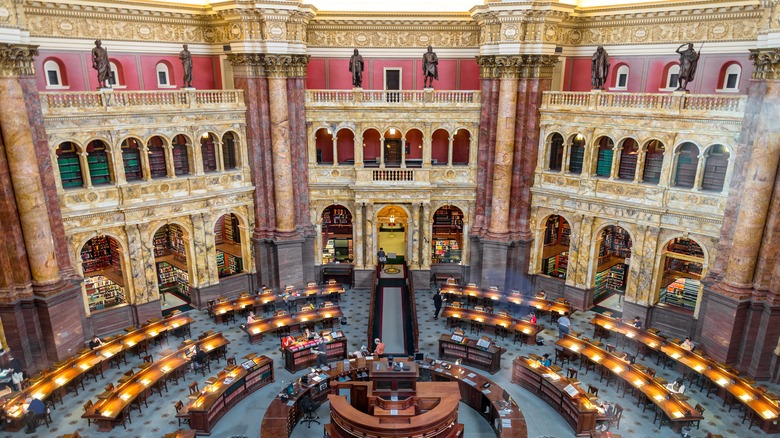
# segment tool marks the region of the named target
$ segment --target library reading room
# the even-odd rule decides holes
[[[47,0],[0,0],[0,364],[0,438],[38,437],[424,438],[668,438],[769,437],[780,432],[780,0]]]

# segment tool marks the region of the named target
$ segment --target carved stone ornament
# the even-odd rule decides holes
[[[2,65],[0,72],[0,76],[5,77],[14,77],[31,75],[35,75],[33,60],[34,57],[38,55],[38,46],[33,45],[13,44],[0,44],[0,65]]]
[[[780,79],[780,48],[775,48],[773,49],[752,49],[749,57],[754,62],[754,70],[752,76],[753,79],[761,79],[776,80]]]
[[[554,67],[558,59],[558,55],[537,55],[525,55],[495,56],[494,62],[495,77],[510,79],[533,78],[547,79],[552,77]]]
[[[266,54],[238,54],[232,53],[227,55],[227,59],[232,65],[234,69],[234,73],[239,76],[258,77],[306,77],[306,67],[310,59],[309,55]]]

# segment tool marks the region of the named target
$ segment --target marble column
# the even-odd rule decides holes
[[[364,265],[364,216],[363,211],[364,205],[361,203],[357,203],[354,210],[355,212],[353,219],[353,247],[355,258],[354,264],[356,269],[363,269]]]
[[[633,183],[642,183],[644,176],[644,167],[646,159],[647,148],[646,145],[639,148],[638,157],[635,170],[635,175]]]
[[[516,58],[510,57],[503,57],[501,67],[501,74],[496,131],[495,154],[493,165],[493,178],[492,183],[493,191],[489,232],[491,237],[500,239],[506,238],[509,232],[509,214],[512,177],[512,171],[517,100],[518,80],[518,62]]]
[[[431,207],[430,202],[422,203],[422,218],[421,223],[424,228],[423,233],[424,237],[423,241],[422,252],[421,269],[427,270],[431,269],[431,248],[432,242]]]
[[[282,55],[266,55],[265,60],[268,77],[269,109],[271,132],[271,146],[273,158],[274,176],[273,190],[274,189],[276,212],[276,229],[278,233],[293,234],[296,230],[294,210],[295,200],[293,191],[292,166],[287,88],[286,71],[286,63],[290,57]]]
[[[61,278],[55,252],[53,236],[42,182],[40,174],[22,87],[17,79],[20,74],[32,74],[32,56],[37,55],[37,50],[29,46],[6,46],[3,55],[3,66],[0,72],[0,101],[4,109],[0,112],[0,123],[11,180],[27,251],[27,255],[34,285],[43,287],[59,285]]]
[[[85,152],[78,152],[78,156],[83,180],[83,188],[92,188],[91,175],[88,163],[88,154]],[[148,165],[147,168],[148,171]]]
[[[363,168],[363,140],[362,131],[361,131],[355,135],[354,142],[355,142],[354,147],[354,162],[355,168]]]
[[[694,180],[694,184],[692,190],[696,192],[701,190],[706,156],[703,154],[699,154],[698,157],[697,167]]]
[[[564,143],[564,147],[560,172],[563,174],[567,174],[569,172],[570,162],[569,156],[572,144],[571,140]]]
[[[418,203],[413,203],[411,207],[411,225],[410,230],[413,230],[411,237],[412,240],[411,245],[411,269],[420,269],[420,238],[422,230],[425,226],[425,221],[420,219],[421,209],[421,205]]]
[[[422,167],[431,167],[431,160],[432,136],[431,123],[426,121],[423,125],[422,154]]]
[[[374,214],[374,204],[366,204],[365,211],[365,241],[364,268],[370,269],[374,267],[375,263],[374,259],[376,251],[375,247],[374,238],[377,230],[374,224],[375,219]]]
[[[171,178],[175,177],[175,170],[173,154],[173,146],[169,144],[163,145],[165,155],[166,173],[167,177]]]
[[[496,56],[480,56],[476,58],[480,67],[481,95],[481,107],[479,127],[479,137],[476,149],[477,179],[475,211],[471,231],[472,235],[476,237],[481,236],[488,226],[490,198],[492,191],[492,177],[494,157],[494,148],[496,132],[496,112],[500,82],[498,76],[495,60]]]
[[[224,165],[224,158],[222,150],[223,144],[221,141],[217,140],[214,143],[216,163],[216,172],[222,172],[225,170]],[[169,167],[167,160],[166,162],[166,167]],[[167,150],[166,152],[166,161],[167,159]]]
[[[188,266],[194,267],[194,272],[191,272],[189,280],[192,286],[202,287],[210,285],[210,280],[209,269],[216,269],[216,265],[209,267],[206,256],[206,245],[205,224],[202,215],[199,213],[190,214],[190,219],[192,223],[192,234],[184,237],[188,242],[189,250],[186,257],[195,257],[191,260],[188,260]]]

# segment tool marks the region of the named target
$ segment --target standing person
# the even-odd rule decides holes
[[[97,77],[100,88],[106,88],[110,73],[110,64],[106,49],[102,48],[102,44],[101,40],[95,40],[95,46],[92,50],[92,66],[97,72]]]
[[[434,320],[437,320],[438,318],[439,313],[441,309],[443,300],[439,289],[438,291],[438,288],[433,297],[434,305],[435,309],[434,316]]]
[[[610,64],[608,55],[602,46],[598,46],[597,51],[592,56],[592,89],[599,89],[603,90],[607,81]]]
[[[188,45],[184,43],[183,50],[179,53],[179,59],[181,60],[183,69],[183,87],[192,87],[192,73],[193,63],[192,59],[191,54],[188,49]]]
[[[377,253],[377,257],[380,270],[384,269],[385,264],[387,261],[387,257],[382,247],[381,246],[379,250]]]
[[[23,380],[24,374],[21,364],[19,359],[9,354],[9,361],[10,359],[9,367],[12,371],[11,380],[14,387],[15,391],[21,391],[21,384]]]
[[[678,79],[678,87],[675,91],[687,91],[688,82],[693,81],[699,58],[699,54],[694,49],[692,43],[685,43],[678,47],[676,51],[680,56],[680,67]],[[684,50],[681,49],[686,46],[688,47]]]
[[[327,357],[327,345],[324,338],[320,338],[318,343],[316,352],[317,354],[317,367],[320,368],[327,365],[328,362]]]
[[[349,70],[352,74],[352,83],[354,87],[358,88],[362,88],[362,77],[364,69],[364,62],[363,58],[359,53],[358,49],[354,49],[354,54],[351,56],[349,64]]]
[[[424,79],[424,88],[433,88],[433,79],[438,80],[438,58],[435,52],[434,53],[430,44],[427,48],[427,52],[423,55],[423,59],[422,64]]]
[[[558,319],[559,339],[563,338],[564,334],[569,334],[570,330],[571,323],[568,317],[569,313],[567,312]]]

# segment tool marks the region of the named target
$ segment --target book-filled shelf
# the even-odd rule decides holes
[[[69,142],[61,144],[57,151],[57,160],[61,179],[62,187],[66,188],[83,187],[83,180],[79,158],[77,151],[74,144]]]
[[[462,255],[462,250],[457,239],[443,238],[433,238],[432,241],[433,263],[460,263]]]
[[[506,350],[500,347],[493,345],[489,338],[483,337],[477,340],[472,340],[464,337],[462,333],[456,331],[453,335],[445,334],[440,337],[439,342],[439,359],[443,360],[452,361],[460,360],[464,364],[479,368],[494,374],[500,370],[500,364],[501,356]]]
[[[292,373],[308,368],[313,367],[317,361],[317,355],[315,351],[317,347],[317,341],[311,340],[303,340],[286,346],[283,351],[285,362],[285,368]],[[327,343],[327,359],[329,363],[334,361],[347,359],[347,339],[342,334],[339,338],[328,335],[330,339]]]
[[[562,217],[558,215],[552,215],[547,220],[544,233],[544,246],[542,258],[542,272],[550,277],[566,278],[569,254],[569,249],[571,238],[571,229],[567,221]]]
[[[699,280],[684,278],[678,278],[667,286],[661,289],[660,293],[659,302],[684,308],[691,311],[695,309],[699,291],[701,284]]]
[[[100,149],[96,148],[88,154],[87,158],[90,174],[91,181],[93,185],[109,184],[111,182],[110,177],[108,158],[104,148]]]
[[[243,271],[243,262],[240,241],[241,243],[239,224],[238,218],[233,213],[222,216],[216,223],[214,228],[216,248],[216,260],[219,277],[226,277]]]
[[[99,310],[125,303],[124,284],[121,265],[122,256],[121,249],[115,240],[106,236],[98,236],[89,240],[84,246],[80,254],[84,276],[85,289],[90,311]]]

